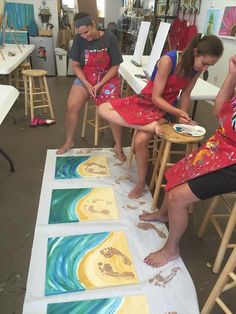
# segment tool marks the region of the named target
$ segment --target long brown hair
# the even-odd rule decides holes
[[[196,47],[196,54],[197,56],[201,56],[208,55],[214,57],[221,57],[223,53],[224,48],[222,42],[217,36],[213,35],[207,35],[203,36],[200,32],[192,40],[182,53],[181,60],[177,68],[177,73],[182,76],[185,77],[191,77],[193,72],[193,68],[195,55],[194,50]]]

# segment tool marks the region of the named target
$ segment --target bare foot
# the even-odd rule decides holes
[[[154,267],[159,267],[163,266],[169,262],[178,258],[179,256],[179,249],[175,250],[177,251],[169,252],[164,248],[160,250],[152,253],[145,258],[144,261],[147,264]]]
[[[168,222],[168,217],[166,213],[166,215],[162,214],[159,210],[157,210],[153,212],[149,212],[143,211],[143,215],[142,213],[139,217],[140,220],[147,221],[156,221],[165,222],[163,223]]]
[[[61,155],[65,153],[74,147],[74,142],[67,143],[67,141],[63,146],[56,151],[56,154]]]
[[[116,144],[114,147],[115,148],[113,148],[116,155],[120,161],[125,161],[127,159],[125,154],[124,153],[122,148],[118,147],[117,146]]]
[[[128,195],[129,198],[132,199],[136,199],[142,196],[144,192],[144,185],[137,184],[130,192]]]

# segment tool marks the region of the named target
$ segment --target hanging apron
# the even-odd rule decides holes
[[[218,116],[219,122],[219,127],[211,138],[201,147],[197,150],[178,162],[165,173],[167,184],[164,190],[168,191],[176,186],[184,183],[194,178],[226,167],[236,163],[236,96],[232,100],[224,103]]]
[[[93,86],[99,83],[108,71],[110,68],[110,56],[108,53],[107,48],[103,48],[100,50],[93,50],[85,49],[85,64],[83,68],[83,72],[85,76],[87,81],[93,85]],[[118,98],[120,95],[120,81],[117,75],[104,84],[99,91],[97,96],[95,100],[96,105],[100,105],[100,104],[108,101],[113,98]]]
[[[152,102],[152,93],[154,82],[150,80],[141,92],[141,94],[123,98],[112,100],[111,103],[114,109],[123,117],[125,121],[131,124],[139,124],[144,125],[160,119],[167,113],[156,106]],[[170,104],[174,106],[176,102],[177,97],[180,91],[188,85],[191,78],[186,79],[178,76],[174,73],[169,75],[162,97]]]

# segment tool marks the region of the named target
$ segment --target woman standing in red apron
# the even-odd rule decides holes
[[[67,107],[65,120],[66,134],[66,140],[63,146],[57,152],[57,154],[63,154],[74,146],[74,135],[77,125],[80,108],[85,104],[89,97],[93,97],[97,105],[114,98],[118,98],[120,94],[120,84],[118,76],[118,69],[119,65],[123,60],[114,34],[108,31],[104,32],[96,29],[95,24],[90,15],[85,12],[79,12],[74,18],[77,33],[74,39],[70,54],[72,61],[73,69],[77,77],[75,80],[70,92],[67,103]],[[114,148],[119,158],[125,159],[121,146],[121,127],[112,125],[112,130],[115,134],[116,143]]]
[[[128,195],[131,198],[138,198],[143,194],[148,166],[149,151],[148,150],[148,142],[159,129],[159,125],[171,120],[171,115],[179,117],[181,123],[192,123],[188,115],[187,111],[190,100],[190,94],[200,74],[208,68],[208,66],[215,64],[223,53],[223,46],[221,41],[218,37],[211,35],[202,37],[199,33],[182,53],[175,50],[167,53],[161,58],[155,67],[151,79],[146,86],[141,92],[141,94],[119,99],[115,99],[103,104],[99,108],[99,112],[101,116],[111,122],[119,125],[137,129],[138,131],[135,136],[134,147],[138,172],[138,181],[135,186]],[[180,91],[180,108],[177,108],[177,97]]]
[[[224,83],[217,96],[215,101],[214,112],[218,118],[219,126],[212,137],[199,149],[177,163],[166,172],[167,185],[164,200],[159,210],[151,213],[144,213],[139,218],[146,221],[158,220],[164,222],[169,221],[169,233],[168,238],[163,248],[159,251],[150,254],[145,260],[146,263],[155,267],[160,267],[179,256],[179,242],[188,224],[188,209],[189,205],[201,200],[205,200],[214,196],[226,193],[236,192],[236,96],[234,95],[236,83],[236,55],[230,58],[229,65],[229,71]]]

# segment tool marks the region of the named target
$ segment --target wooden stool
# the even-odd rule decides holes
[[[198,235],[200,238],[203,237],[209,222],[211,221],[220,237],[221,241],[215,261],[212,270],[214,273],[218,273],[224,258],[225,253],[227,248],[232,248],[236,247],[236,243],[230,243],[231,236],[234,230],[236,223],[236,200],[234,203],[234,207],[230,206],[229,201],[227,198],[228,196],[232,196],[236,197],[236,192],[231,194],[223,195],[214,197],[209,207],[200,227]],[[229,211],[225,214],[218,214],[214,213],[215,210],[220,200],[223,200],[225,207]],[[223,231],[218,221],[223,218],[228,218],[228,221],[225,230]]]
[[[24,83],[22,73],[23,70],[27,70],[32,68],[31,67],[30,62],[25,61],[19,65],[13,72],[9,74],[9,83],[10,85],[14,85],[21,94],[24,94]]]
[[[236,275],[234,271],[236,267],[236,249],[235,247],[229,258],[223,270],[215,284],[203,308],[201,312],[201,314],[208,314],[213,313],[212,310],[216,302],[220,307],[224,313],[229,314],[231,314],[236,313],[230,310],[220,297],[221,293],[236,287]]]
[[[186,154],[188,154],[194,150],[198,147],[198,143],[203,140],[204,136],[195,137],[182,135],[174,131],[173,124],[165,124],[161,126],[161,132],[163,132],[161,143],[155,165],[150,185],[150,189],[152,190],[155,184],[155,189],[151,206],[151,209],[155,209],[159,196],[162,185],[164,174],[166,167],[173,165],[173,163],[167,163],[171,153],[176,154],[182,154],[184,151],[171,151],[171,147],[173,143],[178,144],[186,144]]]
[[[50,96],[48,88],[46,76],[48,72],[44,70],[36,69],[29,69],[31,70],[26,70],[22,71],[23,79],[24,79],[25,99],[25,115],[28,115],[28,107],[30,107],[31,115],[31,122],[34,118],[34,110],[38,108],[45,108],[43,109],[49,108],[51,119],[54,119],[54,115]],[[35,87],[37,82],[39,87]],[[42,103],[38,105],[37,104],[37,103]],[[38,80],[38,82],[35,81]]]
[[[82,128],[82,132],[81,137],[84,138],[85,136],[86,127],[87,123],[90,125],[92,125],[94,128],[94,146],[98,146],[98,141],[99,131],[111,127],[107,124],[108,125],[99,126],[99,120],[101,119],[98,113],[98,105],[97,107],[93,101],[90,105],[88,100],[85,104],[84,109],[84,114]],[[91,109],[95,115],[94,119],[88,119],[88,110]],[[90,101],[92,101],[91,99]]]

